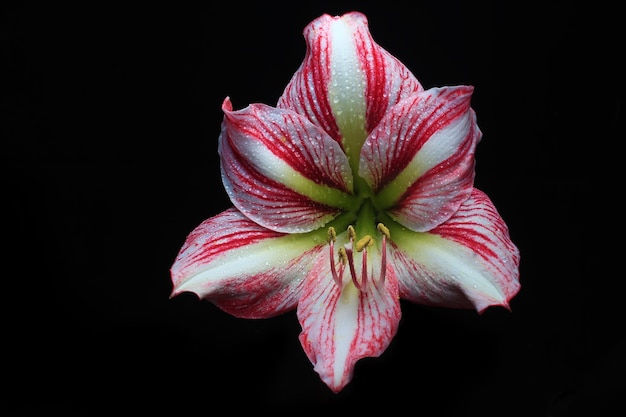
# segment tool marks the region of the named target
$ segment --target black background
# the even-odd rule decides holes
[[[320,2],[268,3],[113,5],[105,2],[66,5],[23,3],[2,6],[2,157],[3,231],[1,416],[150,414],[209,415],[217,412],[400,411],[419,416],[603,416],[624,413],[625,339],[623,316],[622,219],[620,164],[624,127],[623,44],[617,11],[596,2],[511,3],[437,2]],[[169,268],[186,236],[197,224],[231,206],[220,182],[217,146],[223,97],[230,96],[236,109],[256,101],[273,105],[305,55],[303,27],[322,13],[341,14],[352,9],[366,13],[374,39],[409,67],[425,87],[462,84],[475,85],[473,102],[484,137],[477,150],[477,187],[489,193],[521,251],[521,292],[511,301],[512,312],[493,307],[480,316],[474,312],[427,308],[405,302],[399,332],[383,356],[358,362],[353,380],[340,394],[332,394],[314,372],[298,342],[299,326],[294,312],[268,320],[238,320],[188,293],[170,299]]]

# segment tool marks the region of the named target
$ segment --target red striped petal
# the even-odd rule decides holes
[[[366,16],[356,11],[339,16],[323,15],[309,24],[304,31],[307,49],[303,63],[291,80],[278,102],[278,107],[291,109],[305,116],[342,144],[344,149],[351,148],[358,150],[365,137],[351,138],[346,132],[360,129],[365,135],[375,127],[391,107],[404,98],[424,89],[410,71],[398,60],[374,41],[370,33]],[[346,140],[354,142],[346,144]]]
[[[385,280],[373,279],[369,281],[365,292],[359,291],[349,279],[344,280],[344,285],[341,289],[333,280],[329,265],[329,260],[323,253],[318,259],[306,280],[297,313],[302,329],[300,340],[304,350],[320,377],[334,393],[339,392],[351,381],[356,361],[366,357],[378,357],[383,353],[397,332],[401,314],[398,292],[398,283],[392,267],[388,264]],[[372,261],[374,271],[380,271],[380,256]]]
[[[391,232],[393,243],[392,257],[398,277],[401,297],[417,303],[447,307],[467,308],[473,307],[480,312],[490,306],[502,306],[508,308],[509,302],[520,289],[519,276],[520,253],[510,238],[507,226],[488,197],[481,191],[474,189],[471,196],[447,222],[427,233],[414,233],[401,228],[394,228]]]
[[[171,277],[173,285],[172,296],[185,292],[192,292],[212,302],[225,311],[237,317],[250,318],[261,318],[270,317],[294,309],[300,296],[303,280],[318,253],[325,246],[317,246],[313,239],[304,235],[287,235],[264,228],[249,219],[235,209],[230,209],[203,222],[189,234],[171,268]]]
[[[427,231],[448,219],[471,192],[474,176],[474,152],[481,133],[476,123],[475,115],[469,104],[474,87],[468,86],[434,88],[414,95],[395,106],[368,138],[362,149],[359,175],[364,178],[376,194],[377,206],[386,208],[393,219],[414,231]]]
[[[253,104],[240,111],[233,111],[229,98],[224,101],[223,109],[225,114],[220,141],[220,153],[223,182],[233,204],[249,218],[270,229],[283,232],[305,232],[318,228],[334,218],[344,209],[352,207],[352,174],[346,157],[337,143],[303,117],[289,110],[277,109],[261,104]]]

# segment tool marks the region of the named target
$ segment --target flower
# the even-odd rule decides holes
[[[470,102],[474,87],[463,85],[425,89],[405,65],[372,40],[365,14],[352,12],[339,16],[322,15],[305,27],[306,53],[303,61],[274,107],[256,103],[235,111],[228,96],[222,103],[224,117],[218,145],[223,183],[234,207],[204,221],[188,235],[171,268],[172,296],[190,291],[236,317],[267,318],[296,309],[301,328],[300,343],[323,382],[337,394],[351,381],[357,360],[382,355],[397,332],[401,316],[400,298],[425,305],[476,309],[479,313],[491,306],[506,307],[519,290],[519,251],[509,237],[508,227],[486,194],[474,187],[476,146],[482,135]]]

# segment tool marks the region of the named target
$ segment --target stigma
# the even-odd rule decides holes
[[[383,283],[385,279],[387,258],[386,240],[390,237],[389,229],[381,223],[378,223],[377,230],[381,239],[381,258],[380,273],[375,277],[368,267],[368,248],[375,246],[375,238],[368,234],[357,239],[357,234],[355,229],[351,224],[347,229],[347,233],[348,241],[337,249],[337,262],[335,258],[335,244],[337,235],[334,227],[328,227],[328,235],[330,266],[332,276],[336,284],[343,289],[344,281],[344,273],[346,269],[349,271],[350,277],[355,287],[362,292],[366,291],[368,282]],[[355,253],[361,253],[361,267],[358,271],[355,262]]]

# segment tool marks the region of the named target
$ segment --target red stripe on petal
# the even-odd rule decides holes
[[[472,190],[475,174],[475,147],[478,140],[477,128],[471,127],[464,139],[452,155],[425,173],[407,189],[398,202],[389,210],[389,214],[402,224],[414,231],[427,231],[449,219],[469,196]]]
[[[283,232],[308,232],[323,225],[341,212],[339,208],[348,205],[352,187],[352,175],[347,158],[339,144],[314,125],[301,116],[289,110],[273,108],[262,104],[254,104],[238,111],[230,111],[230,102],[227,97],[223,106],[225,115],[219,145],[223,182],[234,205],[253,220],[266,227]]]
[[[326,249],[325,245],[316,245],[308,236],[299,241],[292,236],[271,231],[260,226],[235,209],[230,209],[204,221],[188,235],[171,268],[171,277],[173,285],[172,296],[187,291],[194,292],[200,297],[210,301],[225,311],[237,317],[250,318],[267,318],[294,309],[300,297],[303,281],[314,260],[321,251]]]
[[[447,222],[434,229],[430,233],[439,235],[446,239],[454,241],[470,249],[484,260],[495,271],[495,275],[502,279],[502,284],[507,294],[507,300],[514,296],[519,288],[519,271],[520,257],[519,250],[510,239],[508,227],[491,201],[485,193],[477,189],[473,189],[471,196],[459,209],[457,213]]]
[[[236,209],[232,208],[204,221],[190,232],[181,248],[171,269],[173,284],[177,286],[205,265],[209,264],[224,254],[263,240],[284,236],[284,234],[264,228],[253,222]]]
[[[374,42],[367,27],[355,34],[357,49],[367,81],[365,94],[367,107],[366,112],[366,129],[369,133],[376,127],[392,107],[402,100],[416,93],[423,91],[423,87],[406,66],[384,49]]]
[[[239,213],[234,209],[230,209],[212,218],[206,220],[197,227],[188,235],[180,253],[187,253],[187,249],[191,247],[203,246],[202,250],[190,252],[185,260],[185,264],[202,264],[211,262],[216,257],[226,252],[270,238],[284,236],[284,234],[260,227],[254,227],[250,228],[250,220]],[[177,267],[183,265],[177,264]]]
[[[227,106],[223,106],[225,115],[222,134],[223,140],[227,140],[238,158],[243,161],[252,159],[249,153],[253,152],[251,145],[264,147],[304,177],[319,184],[327,185],[345,192],[351,192],[351,177],[347,159],[338,145],[322,131],[300,115],[289,110],[273,108],[262,104],[253,104],[239,111],[230,111]]]
[[[338,126],[332,112],[329,100],[329,85],[331,77],[330,66],[331,49],[329,29],[333,18],[329,15],[323,15],[306,26],[303,32],[306,43],[306,52],[303,62],[288,84],[278,101],[277,107],[291,110],[303,116],[322,129],[331,137],[339,143],[341,139]]]
[[[234,316],[242,318],[268,318],[295,309],[299,301],[304,283],[304,273],[310,266],[321,250],[325,249],[322,245],[304,253],[300,256],[267,271],[248,277],[244,280],[240,280],[238,285],[223,286],[223,292],[217,292],[211,297],[211,301],[221,309]]]
[[[392,243],[392,260],[399,275],[401,297],[417,303],[455,308],[474,308],[480,312],[493,305],[508,307],[509,300],[520,290],[519,274],[520,252],[510,239],[506,224],[486,195],[475,188],[471,195],[452,218],[426,235],[415,234],[413,241],[409,232],[398,241]],[[427,235],[437,235],[434,240]]]
[[[333,392],[339,392],[351,381],[356,362],[362,358],[381,356],[397,332],[401,314],[399,300],[398,282],[392,267],[387,265],[386,280],[370,280],[364,291],[356,290],[350,280],[342,290],[335,282],[329,270],[328,258],[320,256],[306,280],[298,307],[298,316],[302,329],[300,341],[315,370]]]
[[[330,136],[341,143],[341,138],[338,126],[332,113],[329,101],[329,86],[331,78],[331,58],[332,43],[330,34],[333,21],[342,18],[350,27],[353,34],[353,40],[366,81],[364,96],[366,97],[366,128],[368,132],[372,130],[393,105],[416,92],[423,91],[423,87],[406,66],[375,42],[370,33],[366,16],[358,12],[351,12],[340,16],[323,15],[309,24],[304,31],[307,49],[303,63],[293,77],[278,102],[278,107],[289,108],[303,115],[326,131]]]
[[[223,183],[234,205],[249,218],[270,229],[281,232],[303,232],[312,230],[325,224],[333,218],[341,213],[341,210],[315,202],[275,181],[269,179],[249,165],[233,154],[233,150],[228,146],[223,146],[221,153]]]
[[[393,242],[390,244],[391,250],[391,257],[399,276],[399,289],[401,298],[419,304],[451,308],[472,308],[473,304],[468,299],[452,277],[437,269],[433,269],[422,263],[416,253],[412,255],[400,249]]]
[[[443,129],[459,117],[470,111],[470,100],[473,90],[472,86],[461,86],[431,89],[412,96],[393,107],[372,133],[364,145],[361,157],[363,176],[367,178],[375,192],[386,186],[390,182],[396,178],[398,174],[404,170],[428,140],[438,131]]]

